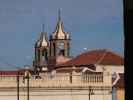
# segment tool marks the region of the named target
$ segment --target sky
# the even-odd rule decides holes
[[[107,49],[112,51],[124,57],[124,44],[123,21],[123,0],[68,0],[0,0],[0,70],[5,69],[10,69],[21,68],[25,65],[32,65],[32,61],[34,57],[34,46],[35,42],[39,37],[40,33],[42,30],[42,24],[46,25],[44,29],[49,36],[53,32],[54,32],[57,21],[58,14],[58,10],[61,9],[61,18],[64,24],[64,30],[70,34],[72,39],[71,44],[71,56],[75,56],[89,50],[98,49]]]

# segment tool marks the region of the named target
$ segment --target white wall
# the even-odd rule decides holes
[[[124,73],[124,65],[120,66],[114,65],[96,65],[96,71],[98,72],[102,72],[104,68],[105,70],[106,71],[112,73],[116,72],[119,73]]]

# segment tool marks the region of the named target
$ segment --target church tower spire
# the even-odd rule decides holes
[[[50,38],[50,56],[54,57],[58,57],[56,56],[62,55],[66,57],[69,57],[69,53],[70,49],[69,51],[70,47],[70,38],[69,33],[68,33],[64,31],[63,23],[61,19],[61,11],[59,8],[58,13],[58,18],[56,28],[51,37]]]
[[[35,57],[34,62],[35,70],[37,70],[41,71],[43,67],[44,68],[47,68],[47,66],[46,66],[48,61],[49,53],[49,42],[48,41],[47,34],[48,33],[44,32],[44,24],[42,24],[42,32],[40,33],[40,37],[35,44]]]
[[[38,41],[36,42],[36,46],[39,47],[47,47],[48,45],[48,41],[47,34],[48,33],[44,32],[44,24],[42,24],[42,32],[40,33],[40,37]]]
[[[57,23],[55,32],[59,33],[59,31],[62,31],[63,33],[63,24],[61,20],[61,12],[59,8],[58,13],[58,22]]]
[[[69,38],[69,34],[65,32],[64,31],[63,23],[61,19],[61,10],[59,8],[58,13],[58,19],[55,31],[52,35],[52,38],[55,39],[68,39]]]
[[[58,13],[58,21],[61,21],[61,10],[59,8]]]

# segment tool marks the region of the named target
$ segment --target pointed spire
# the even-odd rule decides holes
[[[45,28],[44,24],[42,24],[42,32],[44,32],[44,28]]]
[[[58,32],[62,32],[63,34],[63,24],[61,20],[61,10],[59,8],[58,15]]]
[[[43,23],[42,26],[42,30],[40,38],[40,40],[42,40],[46,39],[46,35],[47,35],[45,31],[44,32],[44,27],[45,27]]]
[[[62,21],[61,20],[61,10],[59,8],[58,13],[58,22]]]
[[[63,24],[61,20],[61,9],[59,9],[58,12],[58,20],[56,28],[56,32],[59,33],[59,31],[63,32]]]
[[[47,35],[47,33],[45,32],[40,32],[42,33],[41,40],[41,46],[48,46]]]
[[[44,30],[44,24],[42,24],[42,32],[41,32],[39,40],[37,42],[37,46],[41,47],[39,46],[46,46],[44,47],[48,46],[48,43],[47,34]]]
[[[63,26],[63,22],[61,20],[61,10],[59,8],[58,13],[58,19],[55,32],[53,34],[53,38],[60,39],[65,39],[66,35],[66,33],[64,31]]]

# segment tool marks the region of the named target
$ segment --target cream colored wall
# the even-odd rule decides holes
[[[30,100],[87,100],[89,99],[88,96],[88,90],[45,90],[41,91],[37,90],[38,91],[30,91]],[[105,94],[109,91],[104,91],[104,93],[99,91],[94,92],[96,93],[100,93],[99,94],[91,95],[90,98],[90,100],[112,100],[111,94]],[[0,91],[0,100],[17,100],[17,96],[15,91],[5,91],[7,92]],[[22,93],[22,91],[20,95],[20,100],[27,100],[26,91]]]
[[[33,76],[30,80],[30,87],[34,87],[35,88],[39,87],[41,89],[34,90],[36,91],[30,90],[30,100],[88,100],[88,90],[85,90],[90,86],[100,88],[109,88],[105,91],[101,90],[103,89],[96,90],[94,91],[95,95],[91,95],[91,100],[112,100],[112,96],[110,92],[112,88],[111,79],[111,75],[107,73],[109,72],[104,72],[103,78],[103,82],[97,82],[96,79],[97,80],[99,76],[95,75],[90,75],[88,76],[92,78],[96,81],[95,82],[88,82],[84,83],[82,80],[82,74],[80,73],[75,73],[74,71],[72,78],[72,83],[70,83],[70,74],[68,73],[56,73],[56,74],[53,78],[49,78],[49,76],[47,73],[40,75],[44,78],[35,80]],[[11,88],[9,87],[14,87],[14,89],[17,85],[16,78],[16,76],[12,77],[6,76],[7,77],[2,76],[4,77],[0,77],[0,100],[17,100],[16,93],[17,95],[16,91],[10,90],[7,91],[5,88],[5,90],[1,90],[2,87],[8,87],[7,89]],[[24,93],[24,90],[21,94],[20,100],[27,100],[26,97],[26,90]],[[20,77],[20,87],[26,87],[26,80],[24,84],[23,82],[23,79],[24,78]],[[56,88],[54,87],[58,88],[55,90],[51,90],[50,92],[49,88]],[[68,90],[70,88],[79,88],[76,90]],[[67,90],[64,89],[65,87]],[[63,90],[58,90],[61,89]]]
[[[124,73],[124,65],[120,66],[114,65],[116,66],[110,65],[96,65],[96,71],[99,72],[103,72],[103,67],[105,70],[106,71],[107,71],[111,73],[117,72],[118,73]]]

